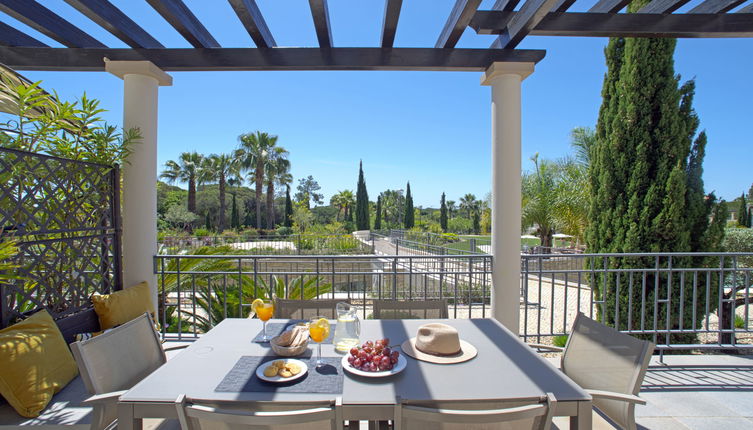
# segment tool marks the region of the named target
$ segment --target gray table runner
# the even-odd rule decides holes
[[[304,393],[328,393],[341,394],[343,389],[343,371],[340,358],[332,357],[322,357],[326,364],[320,368],[316,369],[316,358],[308,354],[297,358],[308,365],[308,372],[302,377],[293,381],[282,383],[273,383],[264,381],[258,378],[255,373],[258,366],[267,362],[281,359],[281,357],[271,356],[242,356],[222,381],[214,390],[218,392],[281,392]]]
[[[267,333],[270,338],[277,336],[287,329],[287,328],[295,325],[301,322],[304,322],[304,320],[293,320],[283,323],[273,322],[267,323]],[[331,322],[330,327],[330,334],[328,338],[324,340],[323,344],[331,344],[335,330],[336,324]],[[265,343],[261,341],[263,334],[263,329],[253,338],[252,342],[259,343]],[[312,340],[309,344],[312,345],[316,345]]]

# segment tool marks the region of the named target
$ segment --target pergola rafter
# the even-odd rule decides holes
[[[70,5],[96,23],[133,48],[144,48],[148,49],[161,48],[165,47],[124,13],[107,0],[64,0]]]
[[[181,0],[147,0],[148,3],[195,48],[219,48],[220,44],[213,37],[202,23]]]

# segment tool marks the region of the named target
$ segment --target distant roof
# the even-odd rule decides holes
[[[279,47],[255,0],[228,0],[235,14],[227,17],[226,22],[244,27],[257,47],[227,48],[221,46],[197,16],[180,0],[146,0],[193,48],[173,48],[164,46],[139,23],[139,16],[129,16],[107,0],[65,0],[67,4],[127,44],[130,48],[112,48],[95,39],[76,24],[68,21],[34,0],[0,0],[0,11],[58,42],[63,47],[51,47],[5,22],[0,21],[0,62],[16,69],[85,71],[104,70],[104,57],[114,60],[149,60],[165,71],[218,70],[442,70],[483,71],[494,62],[538,62],[546,55],[544,50],[520,50],[516,48],[526,36],[639,37],[753,37],[753,0],[705,0],[685,13],[673,13],[689,0],[652,0],[636,13],[623,13],[630,0],[598,0],[584,13],[567,12],[576,0],[497,0],[490,10],[478,11],[482,0],[457,0],[433,47],[393,47],[403,0],[386,0],[382,20],[380,46],[334,47],[327,0],[308,0],[318,42],[316,47],[294,48]],[[454,47],[468,26],[480,34],[496,35],[489,49],[462,49]]]

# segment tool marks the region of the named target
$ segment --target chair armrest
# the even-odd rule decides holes
[[[634,395],[627,394],[608,391],[586,389],[585,391],[593,397],[601,399],[623,401],[636,404],[645,405],[646,401],[639,397]]]
[[[92,405],[105,403],[109,403],[117,400],[119,397],[127,392],[127,390],[118,391],[100,394],[94,395],[80,402],[85,405]]]
[[[535,349],[542,349],[549,350],[555,352],[564,352],[564,348],[551,345],[540,344],[532,343],[527,343],[528,346]]]

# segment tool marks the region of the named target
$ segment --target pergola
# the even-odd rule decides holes
[[[156,252],[157,113],[158,87],[173,85],[169,71],[416,70],[483,72],[480,83],[491,87],[492,145],[492,240],[493,270],[492,315],[512,330],[518,332],[519,316],[521,181],[521,81],[534,71],[534,65],[543,59],[546,51],[515,49],[526,36],[647,37],[753,37],[753,1],[739,0],[703,0],[685,13],[674,13],[690,0],[652,0],[635,14],[623,12],[630,0],[598,0],[584,13],[567,12],[576,0],[496,0],[490,10],[478,10],[482,0],[457,0],[433,47],[393,47],[403,0],[385,0],[380,47],[334,47],[327,0],[308,0],[319,46],[300,48],[279,47],[255,0],[228,0],[237,17],[227,16],[228,25],[242,25],[257,47],[223,48],[182,0],[146,0],[193,48],[165,47],[138,23],[138,16],[129,16],[107,0],[64,0],[71,6],[129,46],[126,50],[108,47],[35,0],[0,0],[0,10],[63,45],[53,48],[0,20],[0,62],[18,70],[83,71],[108,71],[124,80],[124,128],[138,127],[144,137],[123,169],[123,258],[125,286],[150,279],[156,301],[156,285],[152,259]],[[480,34],[497,35],[488,49],[461,49],[454,47],[468,26]]]

